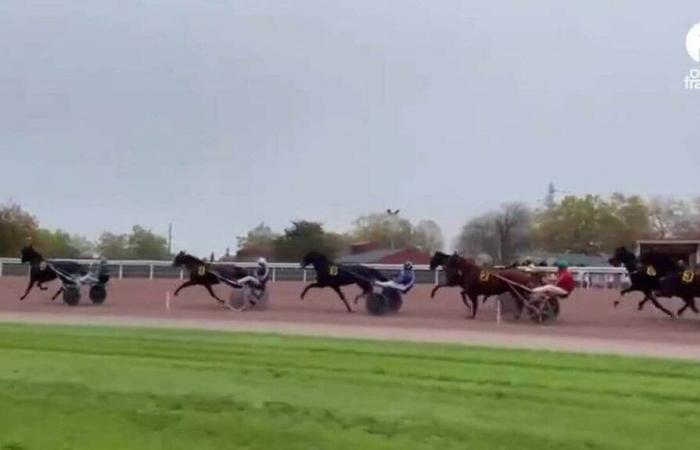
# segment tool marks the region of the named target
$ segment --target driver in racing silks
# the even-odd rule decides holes
[[[270,272],[266,258],[260,257],[257,262],[257,266],[258,266],[252,274],[237,280],[238,283],[242,286],[247,285],[251,287],[253,295],[259,299],[263,294],[270,277]]]
[[[397,275],[391,280],[383,282],[379,281],[375,281],[375,284],[382,287],[394,288],[404,294],[408,293],[413,287],[415,283],[415,275],[411,261],[406,261],[403,265],[403,269],[397,273]]]

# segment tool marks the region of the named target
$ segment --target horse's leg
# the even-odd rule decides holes
[[[27,296],[31,290],[33,286],[36,282],[36,279],[30,277],[30,280],[27,288],[24,294],[20,297],[20,301],[24,300]]]
[[[460,295],[462,299],[462,301],[467,308],[471,310],[472,309],[470,304],[468,300],[468,295],[466,291],[462,290],[460,293]]]
[[[345,305],[349,313],[353,313],[354,311],[353,310],[347,301],[344,295],[339,286],[333,285],[331,287],[339,296]]]
[[[52,302],[53,301],[63,292],[63,286],[61,286],[58,290],[51,298]]]
[[[671,317],[675,317],[674,314],[667,309],[662,305],[660,304],[656,298],[653,293],[649,294],[645,293],[645,295],[652,303],[656,308],[662,311],[666,314]]]
[[[478,295],[471,295],[470,293],[469,297],[471,301],[472,307],[472,312],[471,319],[474,319],[477,313],[478,309]]]
[[[649,299],[646,295],[645,298],[638,303],[638,311],[641,311],[646,303]]]
[[[204,286],[212,297],[216,299],[219,303],[225,303],[225,301],[219,298],[214,292],[211,284],[206,284],[202,286]]]
[[[315,283],[308,284],[302,292],[300,296],[300,299],[303,300],[309,289],[310,290],[312,288],[318,288],[323,287],[318,283],[317,282]]]
[[[689,305],[685,299],[684,300],[685,304],[676,312],[677,316],[680,317],[689,306]]]
[[[196,285],[198,283],[196,283],[191,280],[189,280],[185,282],[176,289],[173,295],[176,296],[178,295],[179,291],[183,289],[184,288]]]
[[[40,290],[45,291],[49,288],[45,286],[44,286],[42,281],[39,281],[37,284],[37,286]]]
[[[485,304],[487,300],[492,296],[490,295],[485,295],[482,301],[482,304]]]
[[[698,310],[693,297],[683,297],[682,300],[683,300],[685,304],[677,313],[678,316],[682,315],[683,312],[688,308],[690,308],[693,312],[698,313]]]
[[[433,299],[436,293],[440,288],[445,287],[445,285],[439,284],[438,284],[434,286],[434,287],[431,291],[430,298]]]
[[[367,283],[358,283],[358,287],[359,285],[362,290],[362,293],[358,294],[354,299],[354,304],[357,304],[360,298],[365,297],[366,297],[372,292],[372,288],[371,284]]]

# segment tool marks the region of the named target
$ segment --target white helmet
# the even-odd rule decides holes
[[[259,259],[258,257],[257,263],[258,265],[263,267],[267,266],[267,261],[264,257],[260,257]]]

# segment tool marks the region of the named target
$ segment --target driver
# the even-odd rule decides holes
[[[375,281],[375,284],[382,287],[394,288],[404,294],[408,293],[413,287],[415,283],[415,275],[411,261],[406,261],[403,265],[403,269],[397,273],[397,275],[391,280],[383,282],[379,281]]]
[[[267,260],[261,256],[257,261],[257,266],[258,266],[252,274],[237,280],[238,283],[242,285],[248,285],[259,291],[264,291],[267,283],[270,277],[270,272]]]
[[[536,294],[543,294],[549,297],[558,297],[565,298],[569,296],[575,287],[575,281],[571,273],[568,269],[568,263],[564,261],[560,261],[555,264],[558,269],[556,282],[553,284],[547,284],[535,288],[531,291]]]

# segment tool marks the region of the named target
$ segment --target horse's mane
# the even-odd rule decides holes
[[[23,246],[22,252],[24,256],[26,254],[30,260],[32,259],[43,260],[45,259],[42,254],[37,251],[32,245],[28,245],[24,247]]]

